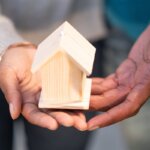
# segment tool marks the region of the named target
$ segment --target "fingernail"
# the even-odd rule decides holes
[[[89,131],[91,131],[95,130],[101,127],[98,126],[93,126],[95,127],[91,127],[90,126]]]
[[[80,127],[79,131],[87,131],[87,128],[83,128],[81,129]]]
[[[12,103],[10,103],[9,106],[10,114],[12,118],[13,120],[14,118],[14,107]]]
[[[79,121],[81,122],[78,122],[78,129],[81,131],[86,131],[87,129],[87,123],[83,121]]]
[[[87,130],[87,126],[84,126],[81,128],[82,127],[78,128],[80,131],[86,131]]]

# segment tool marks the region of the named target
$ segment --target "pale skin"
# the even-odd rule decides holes
[[[12,119],[14,119],[18,118],[21,113],[30,123],[52,130],[55,130],[61,125],[68,127],[73,126],[79,130],[84,131],[82,130],[87,130],[87,126],[86,121],[84,114],[79,111],[73,111],[75,112],[67,111],[62,111],[54,110],[56,111],[48,110],[42,110],[38,108],[38,101],[41,89],[38,74],[33,75],[30,70],[34,54],[35,54],[36,49],[33,47],[18,47],[14,48],[11,48],[7,50],[6,51],[2,58],[2,60],[0,63],[0,87],[4,94],[9,105],[10,112]]]
[[[90,109],[93,110],[103,111],[105,112],[94,117],[90,120],[88,122],[88,129],[90,130],[94,130],[94,129],[103,127],[116,123],[132,116],[136,115],[142,106],[147,100],[150,95],[150,26],[149,26],[140,37],[134,45],[130,52],[128,56],[118,68],[117,68],[116,72],[109,76],[104,79],[100,78],[93,78],[92,91],[90,102]]]

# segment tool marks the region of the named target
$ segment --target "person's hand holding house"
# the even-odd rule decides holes
[[[93,79],[92,92],[90,104],[91,109],[102,111],[106,111],[105,112],[92,118],[88,123],[88,126],[89,130],[95,129],[101,127],[107,126],[113,124],[130,117],[136,114],[147,100],[150,95],[150,26],[149,26],[136,42],[128,56],[128,57],[118,68],[115,73],[109,76],[105,79],[103,79],[97,78]]]
[[[53,130],[57,129],[60,125],[69,126],[73,126],[80,130],[84,130],[88,127],[85,121],[85,116],[80,112],[55,111],[49,110],[39,109],[37,105],[40,93],[41,87],[38,77],[38,74],[33,75],[30,71],[31,66],[33,57],[34,56],[36,47],[31,44],[28,45],[24,44],[20,45],[13,46],[6,50],[5,54],[2,57],[2,59],[0,63],[0,87],[2,90],[6,98],[9,105],[10,111],[10,113],[13,119],[19,118],[20,112],[30,123]]]

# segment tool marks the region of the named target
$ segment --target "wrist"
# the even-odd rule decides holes
[[[6,49],[1,52],[0,53],[0,62],[2,58],[6,51],[10,50],[9,49],[22,47],[25,48],[30,48],[35,49],[38,47],[34,44],[29,42],[19,42],[21,43],[16,43],[9,45]]]

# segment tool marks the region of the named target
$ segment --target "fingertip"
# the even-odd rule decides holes
[[[33,119],[27,120],[33,124],[37,125],[41,127],[46,128],[53,131],[57,129],[59,126],[57,121],[53,118],[52,117],[39,112],[41,114],[41,118],[42,119],[38,119],[38,117],[40,117],[39,115],[37,118],[36,116],[36,120]]]
[[[67,117],[60,118],[59,122],[61,122],[59,123],[66,127],[70,127],[73,126],[74,122],[74,120],[69,116],[65,116]]]
[[[52,123],[48,124],[49,125],[45,128],[49,128],[48,129],[53,131],[57,130],[59,126],[57,122],[55,120],[51,121],[53,120],[49,121]]]
[[[19,86],[18,88],[18,83],[17,79],[13,76],[13,73],[11,77],[8,77],[6,78],[10,80],[4,80],[4,78],[2,82],[1,80],[1,89],[4,94],[5,98],[9,105],[9,109],[11,117],[13,120],[17,119],[20,115],[21,111],[22,95],[21,97]]]
[[[89,127],[88,129],[89,131],[93,131],[100,128],[99,126],[92,126],[94,127]]]
[[[74,112],[85,122],[86,122],[86,118],[84,113],[81,111],[76,111],[78,112]]]
[[[89,131],[92,131],[98,129],[100,127],[97,125],[93,124],[91,120],[89,120],[88,124],[87,122],[87,127]]]
[[[70,127],[73,126],[74,122],[73,118],[71,116],[64,112],[51,112],[50,114],[53,118],[57,120],[58,123],[66,127]]]
[[[89,128],[87,128],[87,123],[84,121],[80,119],[80,121],[78,121],[75,125],[76,128],[81,131],[85,131]]]
[[[11,117],[13,120],[16,119],[16,115],[14,109],[14,107],[12,103],[9,104],[9,109]]]
[[[100,116],[96,116],[92,118],[87,122],[87,127],[89,131],[92,131],[97,129],[101,127],[100,122],[98,122],[98,118],[96,118]]]
[[[16,119],[20,116],[21,110],[22,109],[18,107],[16,110],[15,106],[11,103],[9,103],[9,109],[11,117],[14,121]]]
[[[90,119],[87,123],[88,130],[90,130],[93,126],[93,124],[92,124]]]
[[[32,124],[39,126],[43,128],[46,128],[50,130],[56,130],[59,126],[58,122],[52,117],[47,114],[46,114],[42,112],[37,108],[36,104],[30,103],[24,103],[23,110],[22,109],[22,114],[27,120],[28,121]]]
[[[86,119],[84,114],[80,112],[76,112],[75,114],[72,114],[72,116],[74,120],[74,125],[73,126],[80,131],[84,131],[87,130],[87,126]]]

